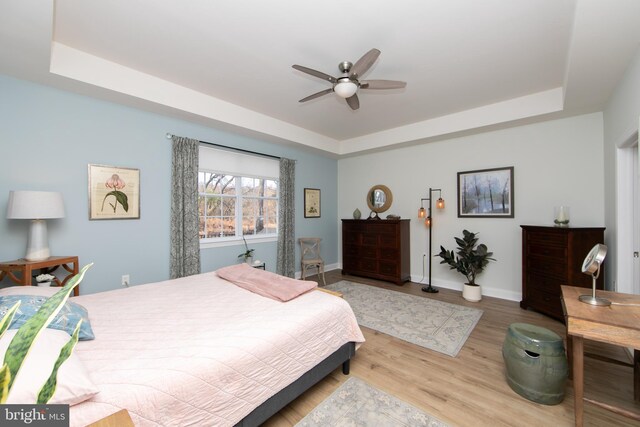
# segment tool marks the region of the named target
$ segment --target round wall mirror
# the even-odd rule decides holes
[[[371,211],[378,213],[384,212],[388,210],[392,204],[393,198],[392,194],[389,188],[384,185],[374,185],[369,191],[367,195],[367,203]]]

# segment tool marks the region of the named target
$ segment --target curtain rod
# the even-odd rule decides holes
[[[238,148],[210,142],[198,140],[200,144],[210,145],[228,150],[231,150],[245,153],[255,155],[276,159],[280,160],[281,157],[255,151]],[[166,138],[171,139],[174,135],[170,133],[166,133]]]

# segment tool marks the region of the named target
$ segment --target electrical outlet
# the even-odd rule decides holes
[[[130,277],[127,273],[126,275],[122,275],[121,280],[121,285],[127,287],[129,286],[130,282]]]

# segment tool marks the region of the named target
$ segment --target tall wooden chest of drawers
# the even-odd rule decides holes
[[[589,252],[596,243],[604,243],[604,228],[572,228],[537,226],[521,225],[522,231],[522,300],[519,305],[524,309],[532,308],[559,320],[564,321],[561,298],[561,285],[565,285],[589,288],[585,290],[585,294],[589,294],[592,287],[592,277],[581,272],[582,263]],[[597,289],[603,289],[604,283],[604,264],[596,284]]]
[[[351,220],[343,219],[342,224],[342,273],[366,277],[393,282],[399,285],[410,280],[410,219],[390,220]]]

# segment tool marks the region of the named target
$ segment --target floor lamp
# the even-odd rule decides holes
[[[445,203],[441,195],[441,189],[437,189],[429,188],[429,198],[421,198],[421,206],[418,212],[418,219],[424,219],[425,224],[428,228],[429,232],[428,271],[428,282],[427,286],[422,287],[422,291],[429,293],[436,293],[440,291],[437,288],[433,287],[431,283],[432,250],[432,208],[433,192],[438,192],[440,197],[436,200],[436,208],[440,209],[444,209]],[[428,201],[428,210],[425,210],[424,205],[424,201]]]

